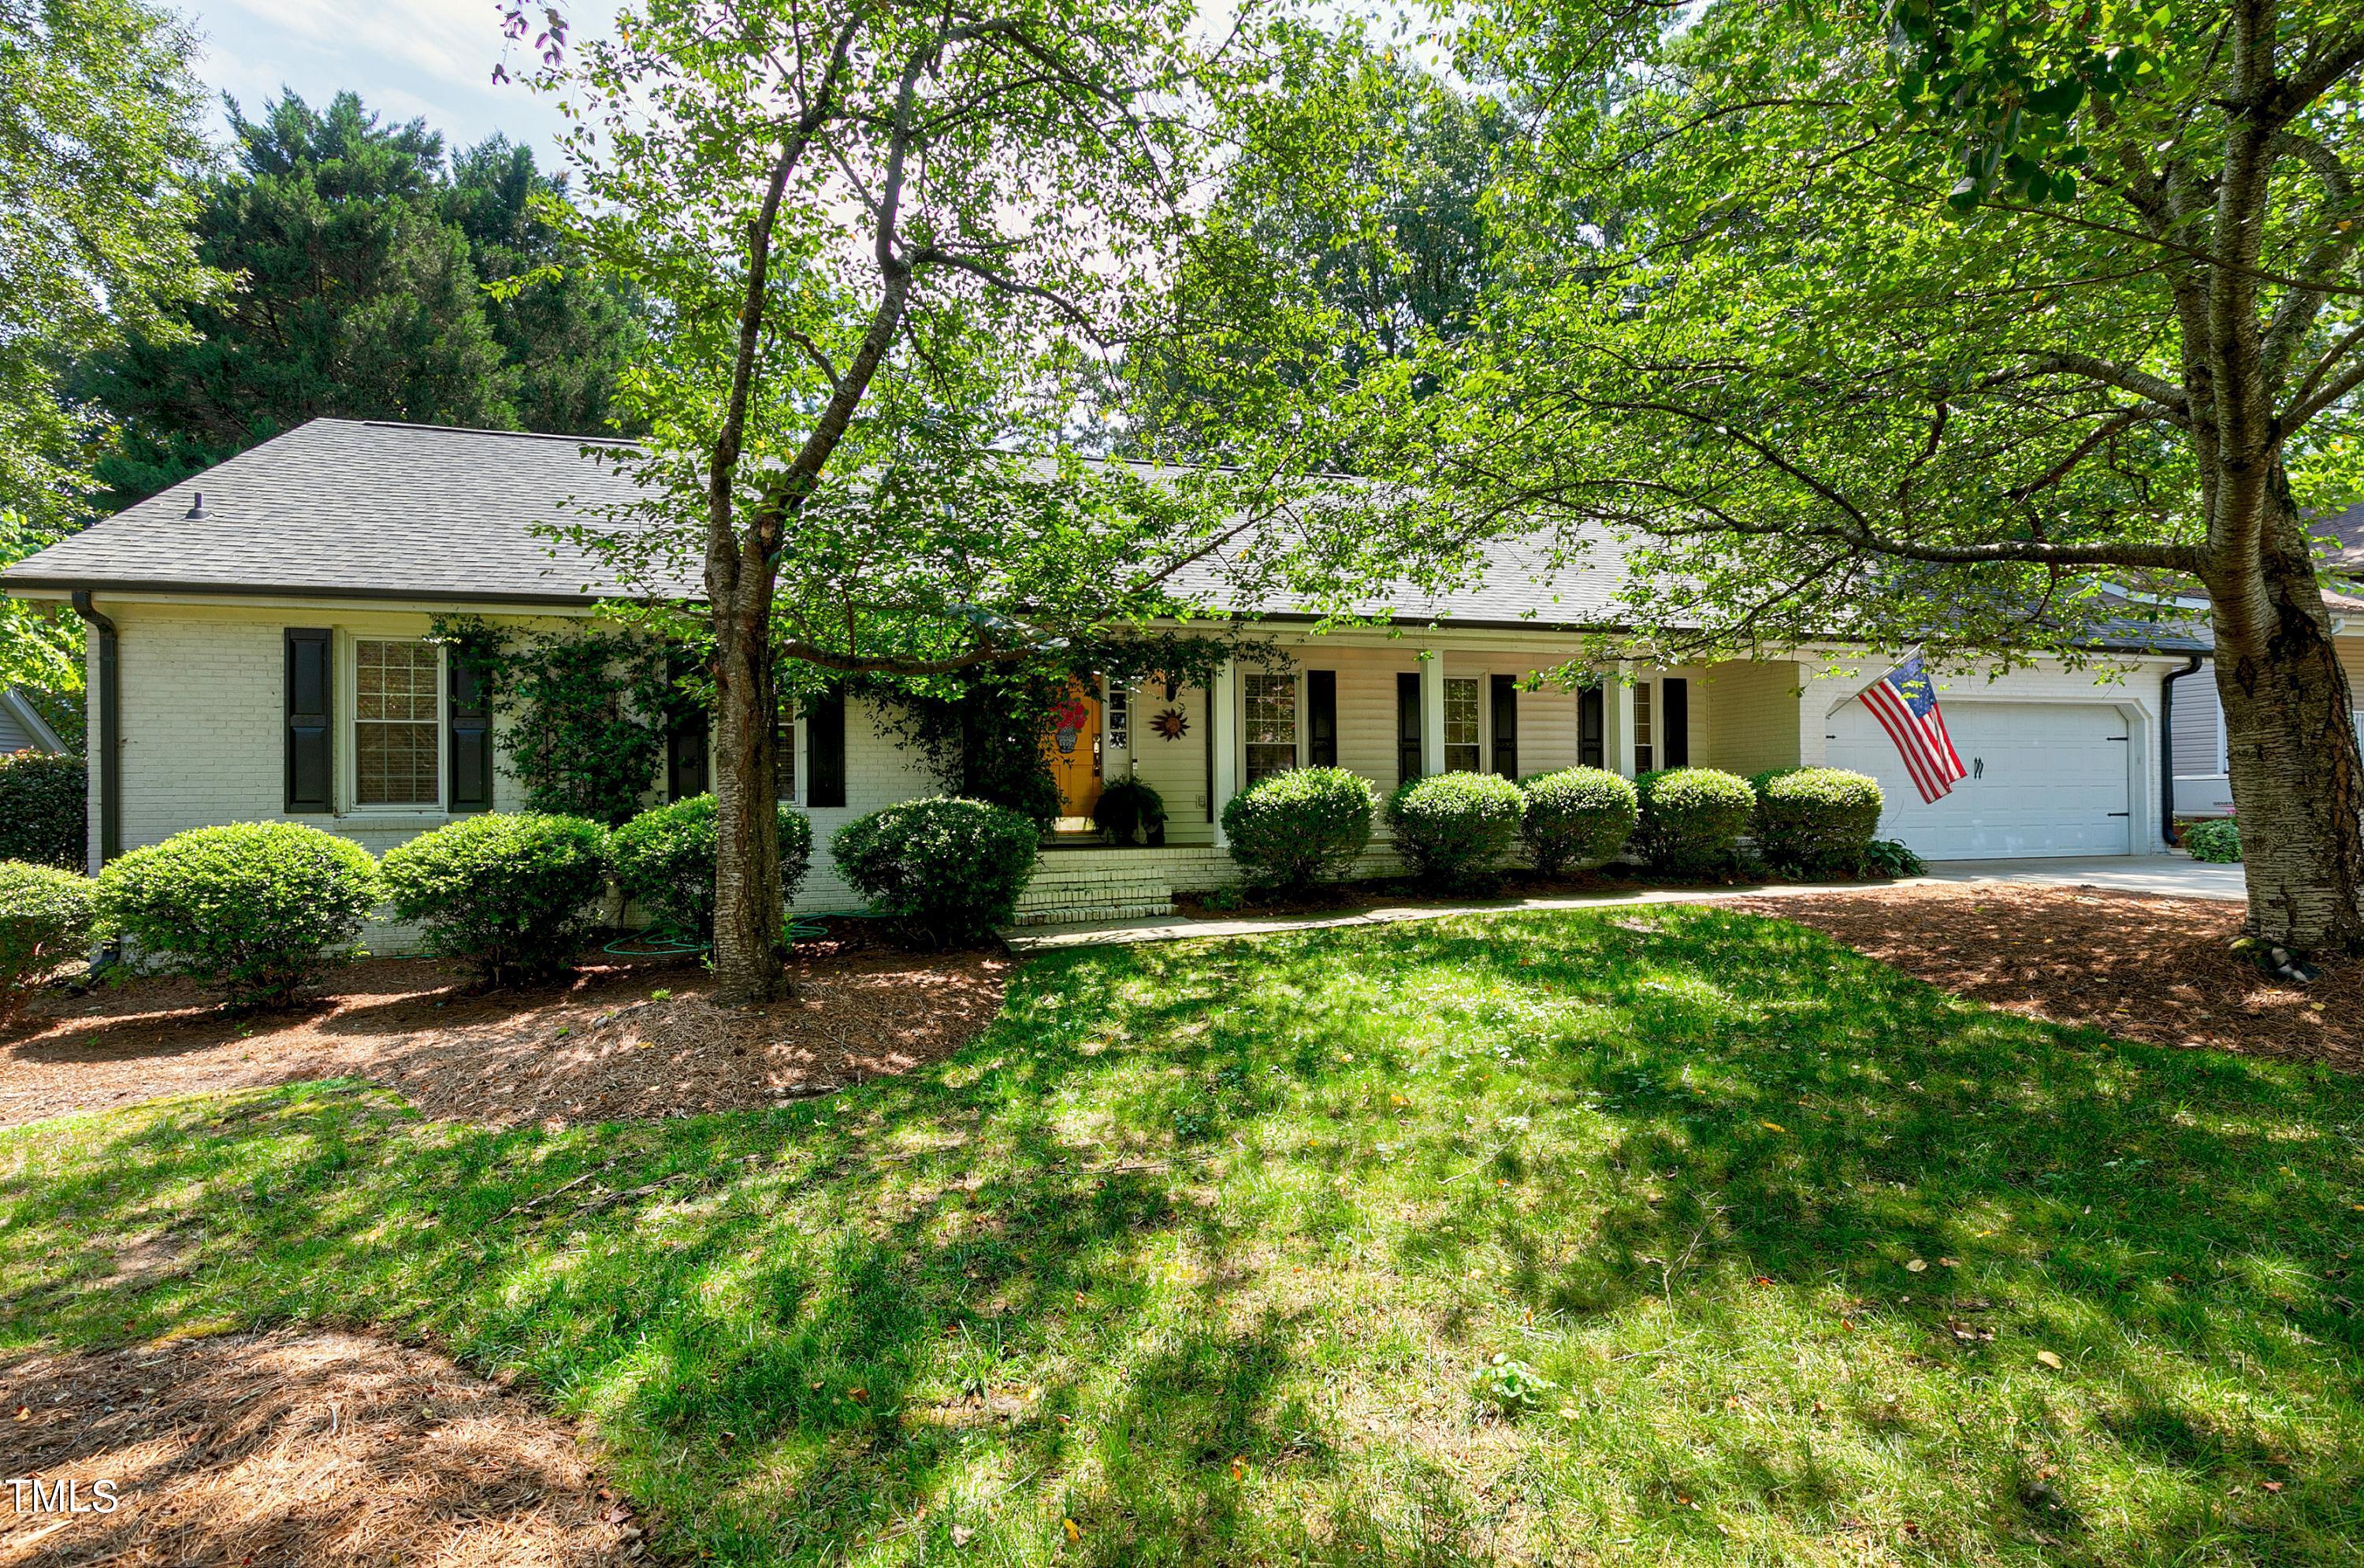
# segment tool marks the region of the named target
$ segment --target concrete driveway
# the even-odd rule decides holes
[[[2247,895],[2242,865],[2197,862],[2180,853],[2140,856],[1939,862],[1929,864],[1929,876],[1935,881],[1967,884],[2002,883],[2053,886],[2081,885],[2173,896],[2246,902]]]

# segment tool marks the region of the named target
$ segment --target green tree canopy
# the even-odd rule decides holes
[[[194,39],[171,14],[128,0],[15,0],[0,6],[0,565],[19,558],[76,526],[84,516],[104,428],[72,410],[61,396],[61,374],[73,357],[115,343],[127,329],[166,342],[182,330],[177,307],[203,297],[221,280],[199,262],[188,227],[195,205],[189,183],[207,156],[197,124],[202,95],[188,67]],[[71,688],[79,685],[73,628],[12,601],[0,601],[0,682]]]
[[[641,337],[629,293],[586,275],[547,210],[564,200],[565,178],[539,172],[530,150],[496,138],[445,161],[442,139],[420,120],[387,126],[348,92],[319,111],[286,92],[251,122],[231,105],[235,168],[206,184],[195,228],[203,258],[239,279],[225,296],[190,306],[169,335],[135,331],[124,348],[93,357],[81,379],[84,394],[124,427],[119,449],[100,468],[116,505],[127,504],[312,417],[340,416],[585,434],[608,430],[613,386]]]
[[[2103,619],[2130,613],[2110,584],[2198,582],[2209,595],[2258,933],[2303,947],[2364,942],[2364,774],[2303,517],[2357,495],[2355,391],[2364,381],[2364,213],[2357,193],[2364,8],[2347,0],[2295,7],[2234,0],[2175,8],[1913,0],[1892,6],[1770,6],[1728,2],[1704,9],[1485,6],[1464,37],[1466,66],[1500,87],[1522,127],[1486,210],[1503,256],[1483,325],[1428,361],[1447,394],[1417,399],[1411,369],[1366,379],[1367,439],[1455,532],[1554,527],[1572,550],[1604,528],[1633,547],[1624,618],[1665,651],[1709,654],[1846,637],[1879,648],[1924,642],[1942,659],[2049,650],[2078,658]],[[1570,220],[1580,198],[1624,215],[1615,231]]]
[[[1377,359],[1410,359],[1425,345],[1455,342],[1477,323],[1482,294],[1495,276],[1495,248],[1483,202],[1500,143],[1511,126],[1496,98],[1463,91],[1349,26],[1334,34],[1295,23],[1274,29],[1280,90],[1231,106],[1256,123],[1221,174],[1221,190],[1205,224],[1230,243],[1198,252],[1210,272],[1199,284],[1213,299],[1249,282],[1290,292],[1333,313],[1343,331],[1297,339],[1309,362],[1272,367],[1283,381],[1312,385],[1335,373],[1355,380]],[[1112,433],[1115,450],[1221,460],[1241,441],[1235,364],[1209,376],[1152,351],[1129,356],[1121,370],[1137,384],[1138,421]],[[1228,346],[1248,358],[1273,352],[1275,342],[1262,331],[1239,334]],[[1434,374],[1423,366],[1414,375],[1417,393],[1433,390]],[[1231,299],[1218,314],[1246,317],[1247,302]],[[1236,266],[1236,250],[1257,253],[1256,266]],[[1342,445],[1329,454],[1333,466],[1354,461]],[[1193,357],[1205,361],[1209,346],[1193,344]]]
[[[1251,7],[1222,39],[1201,38],[1194,6],[1177,0],[998,0],[927,9],[813,0],[650,0],[614,38],[586,41],[546,68],[580,119],[570,150],[586,195],[579,227],[587,250],[656,302],[652,346],[627,390],[652,439],[632,456],[643,499],[624,515],[585,525],[657,593],[694,600],[712,652],[719,866],[716,963],[726,996],[764,996],[780,984],[771,756],[782,657],[830,670],[916,675],[1008,662],[1191,606],[1190,578],[1218,566],[1235,584],[1285,580],[1315,594],[1398,565],[1414,550],[1330,527],[1305,478],[1328,439],[1304,409],[1335,381],[1355,327],[1246,230],[1205,212],[1224,167],[1277,126],[1318,132],[1321,117],[1293,91],[1289,49]],[[1177,473],[1084,460],[1096,422],[1133,418],[1110,367],[1130,353],[1225,390],[1234,432],[1228,470]]]

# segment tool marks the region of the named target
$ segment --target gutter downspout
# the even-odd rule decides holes
[[[2191,653],[2183,668],[2169,672],[2162,679],[2160,777],[2163,840],[2171,847],[2181,843],[2174,818],[2173,730],[2175,684],[2186,676],[2198,673],[2203,664],[2202,655]]]
[[[98,745],[100,814],[99,863],[103,866],[121,854],[121,732],[119,690],[118,632],[113,620],[94,607],[92,590],[75,589],[71,596],[74,612],[98,634]]]

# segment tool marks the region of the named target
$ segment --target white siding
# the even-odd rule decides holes
[[[2179,779],[2220,776],[2225,773],[2221,705],[2215,685],[2213,662],[2204,662],[2199,671],[2176,682],[2172,715],[2172,772]]]
[[[1130,715],[1130,751],[1104,759],[1107,777],[1122,777],[1128,770],[1160,794],[1168,813],[1167,842],[1172,845],[1202,845],[1212,841],[1208,825],[1209,759],[1208,695],[1203,687],[1183,686],[1173,699],[1167,699],[1162,684],[1153,683],[1133,692]],[[1153,719],[1170,709],[1181,712],[1186,730],[1178,739],[1166,740],[1153,728]]]
[[[1801,760],[1801,691],[1808,673],[1792,661],[1721,662],[1707,669],[1704,681],[1693,688],[1695,726],[1704,693],[1710,715],[1703,743],[1695,737],[1694,762],[1745,775],[1795,764]]]

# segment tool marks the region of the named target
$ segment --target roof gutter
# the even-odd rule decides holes
[[[2168,672],[2162,679],[2160,740],[2161,832],[2165,841],[2170,846],[2180,845],[2180,838],[2175,823],[2174,806],[2173,734],[2175,684],[2180,680],[2200,671],[2203,663],[2202,655],[2192,653],[2184,667]]]
[[[121,854],[121,733],[118,631],[112,619],[94,607],[92,589],[74,588],[70,598],[76,614],[97,634],[98,678],[97,751],[99,771],[100,824],[98,863],[101,867]]]

